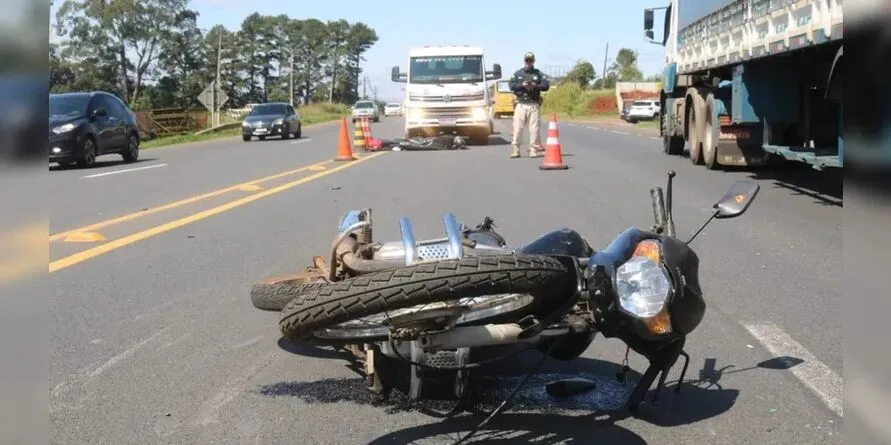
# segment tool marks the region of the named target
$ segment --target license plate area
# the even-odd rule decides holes
[[[444,117],[439,119],[440,126],[441,125],[445,126],[452,125],[456,125],[457,121],[458,120],[454,117]]]

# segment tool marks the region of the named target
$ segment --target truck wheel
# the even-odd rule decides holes
[[[705,107],[702,144],[702,152],[703,162],[708,170],[715,170],[721,167],[716,158],[718,139],[714,120],[715,100],[714,95],[710,92],[707,96],[705,102]]]
[[[672,155],[679,155],[683,153],[685,142],[683,137],[676,136],[664,135],[663,138],[663,150],[665,154]]]
[[[705,102],[701,90],[697,89],[692,89],[687,96],[691,104],[690,111],[691,118],[689,125],[690,136],[689,137],[689,154],[691,163],[695,165],[700,165],[703,163],[702,156],[702,142],[704,133],[705,115]]]
[[[659,120],[661,135],[662,133],[663,148],[663,152],[668,155],[679,155],[683,153],[685,142],[683,136],[672,135],[670,130],[667,127],[668,124],[663,114],[659,113],[657,116]]]

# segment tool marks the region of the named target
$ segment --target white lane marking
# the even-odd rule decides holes
[[[843,418],[844,399],[844,390],[842,378],[821,362],[817,358],[778,327],[771,323],[744,324],[744,326],[768,351],[776,356],[786,356],[800,358],[804,362],[789,369],[797,378],[822,399],[825,404],[839,416]]]
[[[611,132],[616,134],[631,135],[631,133],[626,132],[618,130],[610,130]]]
[[[90,175],[84,176],[81,178],[94,178],[112,175],[130,172],[139,171],[163,167],[167,166],[166,162],[161,164],[156,164],[142,167],[111,171]]]
[[[250,366],[246,371],[234,380],[228,383],[213,397],[205,402],[200,408],[193,425],[204,426],[220,422],[219,417],[219,413],[224,406],[232,401],[242,393],[243,387],[247,381],[271,364],[278,354],[275,351],[266,355],[259,361]]]
[[[132,355],[147,344],[158,337],[169,329],[171,327],[167,327],[136,344],[110,359],[94,370],[87,374],[88,377],[92,379],[98,376],[116,364]]]
[[[312,141],[313,140],[308,138],[306,139],[301,139],[289,142],[292,144],[299,144]]]
[[[657,137],[650,137],[650,139],[655,140],[661,140],[661,138]]]
[[[78,383],[86,383],[94,379],[115,365],[126,359],[169,330],[173,326],[168,326],[158,331],[149,337],[128,348],[122,352],[112,357],[96,368],[89,372],[73,376],[67,381],[63,381],[54,386],[50,392],[50,413],[59,411],[65,408],[64,404],[55,400],[60,398],[67,389]],[[81,400],[89,399],[92,396],[88,396]]]

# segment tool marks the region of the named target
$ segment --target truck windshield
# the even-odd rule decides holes
[[[482,82],[484,78],[482,62],[482,55],[469,55],[467,56],[437,56],[415,57],[410,58],[409,77],[409,83],[420,84],[440,84],[453,83]]]
[[[497,91],[500,93],[511,93],[511,91],[509,85],[509,81],[501,81],[497,82]]]

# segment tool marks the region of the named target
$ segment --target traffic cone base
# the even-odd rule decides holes
[[[353,155],[348,134],[348,128],[346,120],[344,116],[341,120],[339,140],[339,144],[337,154],[335,161],[352,161],[357,159]]]

